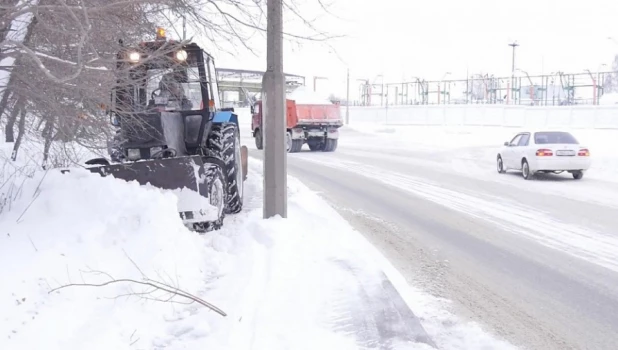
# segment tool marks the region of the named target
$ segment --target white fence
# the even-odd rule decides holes
[[[489,105],[444,105],[440,106],[420,105],[421,106],[357,107],[350,107],[350,123],[365,122],[375,122],[389,124],[422,125],[467,126],[539,127],[602,129],[618,129],[618,106],[572,106],[548,107]],[[342,106],[342,115],[346,112]]]

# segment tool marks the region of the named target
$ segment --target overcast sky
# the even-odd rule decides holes
[[[396,82],[416,76],[421,78],[439,80],[447,71],[452,73],[451,77],[465,79],[467,69],[471,74],[480,72],[510,76],[512,48],[507,45],[515,39],[520,45],[516,50],[516,67],[534,74],[557,72],[582,72],[586,69],[596,71],[602,63],[611,64],[614,54],[618,53],[618,43],[607,39],[612,36],[618,38],[618,0],[559,1],[551,0],[527,0],[509,1],[487,0],[438,0],[424,1],[402,0],[324,0],[334,5],[330,9],[336,16],[326,15],[316,24],[319,28],[334,34],[344,34],[345,38],[331,41],[341,60],[326,45],[307,42],[300,48],[286,41],[284,59],[284,72],[307,76],[310,85],[312,76],[328,76],[333,90],[341,91],[345,81],[346,67],[350,68],[353,79],[362,78],[374,79],[381,73],[387,82]],[[265,70],[265,39],[259,35],[249,44],[262,52],[258,58],[248,52],[233,56],[222,53],[216,53],[218,67]],[[285,30],[301,35],[304,28],[293,16],[286,16]],[[317,6],[306,5],[303,9],[309,19],[318,13]],[[316,0],[294,0],[309,4]]]

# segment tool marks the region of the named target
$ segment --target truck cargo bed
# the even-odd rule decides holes
[[[342,122],[339,105],[333,104],[326,104],[322,105],[314,104],[296,104],[296,102],[292,100],[286,100],[287,108],[287,123],[288,127],[293,127],[299,125],[318,125],[341,126]]]

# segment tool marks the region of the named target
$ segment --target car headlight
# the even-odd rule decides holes
[[[131,160],[136,160],[140,159],[141,155],[140,149],[128,149],[128,159]]]

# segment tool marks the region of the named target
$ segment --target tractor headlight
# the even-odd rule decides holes
[[[178,50],[175,55],[177,60],[182,61],[186,61],[187,57],[188,57],[188,53],[184,50]]]
[[[135,52],[130,52],[128,56],[129,61],[134,62],[134,63],[139,62],[141,57],[140,58],[140,54],[141,53],[133,51]]]
[[[141,155],[140,149],[128,149],[128,159],[131,160],[136,160],[140,159]]]

